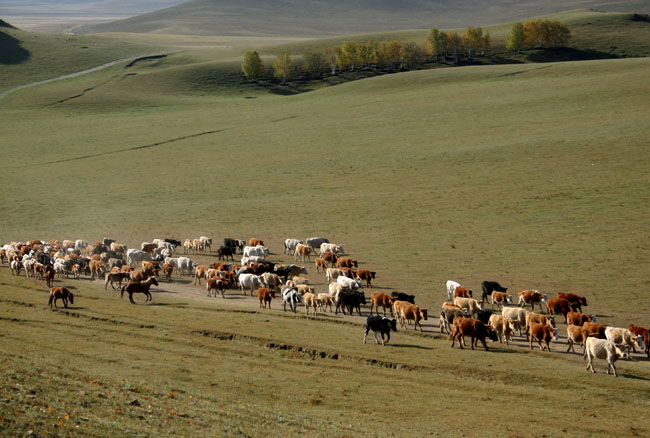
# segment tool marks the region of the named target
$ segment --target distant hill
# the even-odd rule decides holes
[[[3,28],[18,29],[5,21],[1,19],[0,20],[0,28]]]
[[[162,10],[108,23],[84,25],[74,30],[78,33],[124,32],[204,35],[261,36],[298,36],[302,37],[331,36],[360,33],[385,32],[406,29],[421,29],[433,27],[446,28],[464,27],[470,25],[485,25],[576,8],[597,8],[603,10],[638,12],[650,12],[650,1],[622,1],[615,4],[600,0],[522,0],[514,3],[509,0],[269,0],[194,0]]]

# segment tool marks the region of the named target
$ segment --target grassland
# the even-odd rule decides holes
[[[454,279],[478,291],[482,280],[497,280],[513,290],[532,287],[548,294],[567,290],[589,296],[589,311],[607,325],[648,324],[650,192],[648,58],[462,67],[386,75],[292,96],[290,87],[263,88],[238,78],[242,46],[171,53],[165,58],[112,67],[90,75],[22,90],[4,98],[0,107],[0,224],[0,241],[76,237],[92,241],[107,235],[133,246],[156,237],[262,237],[278,259],[283,238],[323,235],[340,244],[365,267],[378,271],[377,288],[415,293],[419,304],[434,310],[443,300],[445,280]],[[619,363],[623,378],[606,377],[600,361],[597,376],[586,373],[581,356],[496,347],[493,352],[450,350],[447,341],[432,335],[431,320],[424,337],[399,332],[392,347],[361,346],[361,327],[333,317],[306,318],[275,311],[263,313],[234,299],[210,302],[158,291],[151,306],[134,306],[86,280],[73,283],[77,300],[68,313],[46,311],[44,285],[12,277],[3,266],[0,270],[1,401],[0,428],[13,436],[32,430],[41,436],[186,436],[192,433],[225,436],[406,436],[646,436],[650,431],[645,415],[650,401],[648,360]],[[457,407],[469,405],[472,411],[461,415]]]

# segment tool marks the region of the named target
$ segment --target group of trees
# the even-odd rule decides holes
[[[523,23],[513,23],[511,30],[506,42],[506,48],[510,50],[516,50],[518,54],[521,49],[549,47],[554,48],[566,46],[571,36],[568,26],[558,21],[542,20],[533,20]]]
[[[462,54],[467,60],[471,60],[480,55],[484,55],[490,47],[491,42],[491,38],[488,31],[483,32],[482,27],[475,27],[469,26],[463,36],[456,32],[447,32],[441,31],[435,28],[431,29],[426,40],[426,50],[428,54],[438,61],[452,60],[457,64]]]
[[[272,75],[283,83],[301,73],[313,78],[322,77],[324,71],[329,71],[333,76],[338,71],[353,71],[364,68],[383,68],[389,71],[400,71],[414,69],[422,66],[429,56],[436,62],[452,61],[457,64],[462,58],[471,61],[484,54],[491,48],[491,34],[480,27],[469,26],[462,35],[457,32],[444,32],[432,27],[423,46],[413,42],[386,41],[382,42],[374,40],[364,42],[346,41],[339,46],[327,46],[319,52],[305,53],[300,61],[292,59],[288,51],[279,51],[271,67],[273,73],[267,71],[257,51],[247,52],[241,69],[246,77],[253,80]],[[559,47],[567,44],[570,34],[568,26],[557,21],[541,20],[534,20],[523,23],[514,23],[506,43],[506,49],[519,51],[524,48]]]
[[[426,59],[426,50],[415,42],[403,42],[393,41],[381,42],[373,40],[368,42],[346,41],[341,46],[329,46],[324,48],[319,52],[313,52],[304,54],[300,62],[292,59],[288,51],[280,51],[272,65],[272,75],[283,82],[301,73],[307,74],[311,77],[321,77],[324,71],[329,71],[333,76],[338,71],[354,71],[362,68],[379,67],[392,71],[407,70],[420,67]],[[258,79],[266,75],[265,68],[259,55],[256,51],[246,52],[242,66],[242,71],[248,79]]]

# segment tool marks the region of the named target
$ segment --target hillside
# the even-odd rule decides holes
[[[393,31],[405,29],[451,28],[472,25],[484,25],[575,8],[593,7],[606,10],[612,7],[608,1],[582,1],[530,0],[518,2],[515,8],[509,0],[488,1],[484,0],[399,0],[361,0],[352,2],[340,0],[320,1],[285,0],[244,0],[233,3],[225,0],[193,0],[186,3],[162,10],[110,23],[87,25],[74,29],[78,33],[129,32],[147,33],[256,36],[320,36]],[[616,3],[616,8],[637,12],[650,12],[650,2],[624,2]]]

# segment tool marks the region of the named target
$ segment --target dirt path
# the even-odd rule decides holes
[[[26,88],[39,85],[61,80],[68,79],[91,73],[107,68],[120,63],[132,61],[142,57],[143,56],[135,56],[137,57],[132,57],[115,60],[92,68],[77,72],[45,80],[22,85],[15,87],[0,93],[0,99],[16,91]]]

